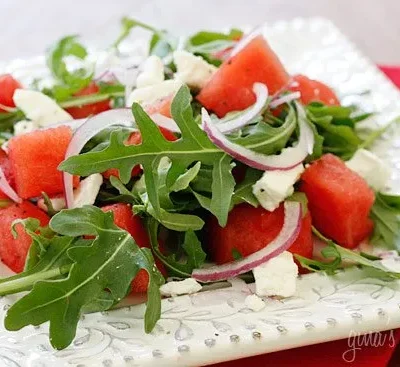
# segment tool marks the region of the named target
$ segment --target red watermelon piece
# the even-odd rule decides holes
[[[296,75],[292,78],[296,83],[294,87],[289,88],[293,91],[299,91],[301,94],[301,102],[306,105],[312,102],[319,102],[323,103],[327,105],[334,105],[339,106],[340,102],[334,91],[330,87],[323,83],[319,81],[311,79],[303,75]]]
[[[0,149],[0,166],[3,171],[6,178],[11,187],[15,188],[15,180],[13,172],[11,168],[10,162],[7,154],[4,150]],[[8,199],[8,196],[6,195],[0,190],[0,199]]]
[[[283,225],[284,217],[284,209],[282,204],[275,211],[270,212],[261,207],[255,208],[247,204],[241,204],[234,207],[229,214],[226,227],[220,227],[216,218],[212,216],[207,224],[207,239],[212,260],[219,264],[227,263],[234,260],[233,252],[239,252],[241,256],[245,257],[267,246],[272,240],[276,238]],[[305,257],[312,258],[313,250],[313,245],[311,229],[311,215],[307,213],[302,222],[301,230],[297,238],[288,251],[298,254]]]
[[[172,117],[171,114],[171,105],[175,94],[171,94],[171,95],[160,99],[154,103],[150,105],[145,108],[146,112],[150,115],[158,113],[170,118]]]
[[[118,204],[109,205],[102,208],[103,212],[112,211],[114,215],[114,221],[117,226],[129,232],[139,246],[142,247],[150,248],[150,242],[147,231],[142,222],[142,219],[138,216],[133,214],[131,206],[121,203],[116,203]],[[143,269],[141,269],[132,282],[131,288],[133,293],[145,293],[147,290],[149,279],[148,273]],[[156,265],[163,275],[166,276],[166,271],[163,264],[156,258]]]
[[[313,223],[318,230],[327,237],[332,239],[344,247],[353,248],[370,235],[373,229],[373,223],[369,217],[370,211],[375,199],[374,193],[369,187],[365,180],[356,173],[348,168],[342,160],[331,154],[326,154],[309,166],[302,175],[300,188],[306,195],[308,199],[309,210],[313,219]]]
[[[20,204],[12,204],[6,208],[0,209],[0,257],[2,262],[6,264],[9,268],[18,273],[23,271],[24,266],[27,254],[32,242],[31,238],[25,231],[21,224],[17,225],[16,229],[19,236],[15,239],[11,232],[11,228],[13,221],[17,219],[34,218],[39,219],[42,227],[48,224],[50,219],[47,214],[31,203],[27,201],[25,201]]]
[[[252,90],[254,83],[259,82],[267,84],[270,94],[277,92],[289,83],[290,78],[284,67],[274,52],[266,41],[261,35],[255,38],[233,57],[225,61],[204,88],[198,94],[197,99],[202,105],[219,116],[222,117],[231,111],[243,110],[255,103],[256,98]]]
[[[40,130],[14,137],[10,140],[8,145],[10,162],[12,171],[15,177],[15,185],[18,195],[22,198],[26,199],[40,196],[43,191],[51,196],[63,192],[63,185],[62,172],[58,170],[58,166],[64,159],[66,151],[72,137],[72,131],[69,127],[63,126],[51,129]],[[74,183],[75,188],[79,183],[79,178],[75,176]]]
[[[66,110],[74,119],[78,119],[85,118],[90,116],[95,115],[108,110],[111,109],[110,104],[110,99],[107,100],[81,106],[75,107],[66,108]],[[87,86],[73,95],[77,97],[81,96],[85,96],[99,93],[100,89],[98,85],[93,82]]]

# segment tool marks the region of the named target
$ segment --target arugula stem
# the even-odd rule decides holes
[[[68,273],[70,270],[73,264],[67,264],[57,268],[52,269],[46,271],[33,274],[23,277],[0,283],[0,295],[6,295],[18,293],[25,290],[31,289],[34,284],[38,281],[48,280]]]
[[[359,149],[363,149],[362,148],[366,149],[372,146],[373,143],[383,134],[387,131],[389,127],[393,125],[393,124],[400,123],[400,117],[397,117],[381,128],[373,131],[367,137],[364,141],[359,147]]]
[[[148,221],[148,230],[150,239],[150,243],[153,251],[154,253],[163,264],[168,268],[174,272],[185,278],[191,277],[191,274],[185,272],[179,269],[178,269],[170,264],[165,256],[160,251],[157,237],[158,233],[158,228],[159,224],[157,220],[150,218]]]
[[[60,102],[59,101],[59,106],[63,108],[78,107],[88,104],[90,104],[104,101],[114,97],[122,97],[126,94],[123,92],[112,92],[108,93],[102,94],[97,94],[79,97],[76,97],[66,101]]]

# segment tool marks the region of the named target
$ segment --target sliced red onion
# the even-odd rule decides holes
[[[253,87],[253,91],[256,96],[256,100],[255,104],[236,117],[226,120],[220,120],[220,123],[218,123],[218,129],[224,133],[228,133],[243,127],[250,123],[253,119],[258,116],[267,102],[268,98],[268,89],[266,85],[261,83],[254,83]]]
[[[270,104],[270,108],[274,109],[283,104],[286,104],[291,102],[301,97],[301,93],[297,91],[297,92],[290,93],[282,96],[273,100]]]
[[[159,126],[170,131],[175,133],[179,133],[181,132],[178,126],[174,120],[163,115],[159,113],[155,113],[155,114],[150,115],[151,119]]]
[[[3,169],[0,166],[0,190],[7,196],[12,200],[15,202],[20,203],[22,202],[22,200],[10,185],[5,176]]]
[[[257,26],[251,31],[239,40],[233,48],[230,53],[229,58],[231,58],[237,54],[243,49],[255,38],[263,33],[264,26]]]
[[[225,280],[250,271],[256,267],[261,265],[267,261],[281,254],[289,248],[297,238],[301,228],[302,216],[301,204],[293,201],[288,201],[284,203],[284,223],[279,233],[275,239],[262,249],[242,259],[218,266],[202,269],[195,269],[192,273],[193,278],[201,282],[209,282]]]
[[[293,147],[284,148],[280,154],[272,155],[267,155],[256,152],[240,145],[236,144],[231,141],[218,129],[218,125],[213,123],[207,111],[203,107],[202,112],[202,125],[204,130],[212,142],[221,149],[236,159],[251,167],[264,171],[269,170],[288,170],[298,165],[303,162],[307,155],[312,153],[314,144],[314,134],[306,119],[304,111],[302,107],[298,105],[298,118],[300,130],[300,135],[298,143]]]
[[[131,109],[125,108],[117,109],[106,111],[88,119],[76,130],[67,149],[65,160],[72,156],[78,155],[88,141],[103,130],[114,125],[133,126],[134,120]],[[63,172],[64,191],[67,208],[72,208],[74,199],[73,192],[73,176],[67,172]]]

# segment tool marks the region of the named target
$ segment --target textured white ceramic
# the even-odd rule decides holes
[[[321,274],[313,274],[301,277],[298,281],[296,296],[283,300],[266,299],[266,309],[258,312],[250,311],[244,304],[245,297],[252,292],[252,287],[236,280],[231,287],[163,301],[162,316],[154,331],[146,336],[143,330],[143,306],[133,306],[100,314],[93,314],[82,317],[74,344],[62,351],[54,351],[49,344],[47,325],[32,327],[13,333],[8,332],[0,325],[0,365],[38,367],[61,366],[197,366],[348,337],[352,333],[366,333],[400,327],[400,283],[368,278],[364,270],[354,268],[331,277]],[[368,109],[382,112],[370,123],[382,125],[400,113],[400,92],[328,21],[320,18],[307,20],[299,19],[289,22],[281,22],[266,26],[266,35],[291,72],[300,72],[327,82],[335,87],[345,103],[357,103]],[[400,141],[392,130],[375,148],[393,167],[392,189],[400,192]],[[43,57],[28,61],[20,60],[2,67],[18,76],[41,74],[43,70]],[[14,297],[2,297],[0,301],[0,319],[12,302]]]

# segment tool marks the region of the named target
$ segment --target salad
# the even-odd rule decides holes
[[[391,169],[368,149],[396,120],[377,130],[360,133],[362,125],[372,116],[352,106],[342,106],[338,97],[330,87],[306,76],[289,74],[258,28],[246,35],[238,28],[226,33],[202,31],[184,39],[129,18],[123,18],[121,35],[105,52],[88,52],[76,36],[67,36],[55,43],[46,54],[49,76],[23,83],[8,73],[0,76],[0,125],[2,148],[0,152],[0,259],[16,274],[0,280],[0,295],[23,293],[8,310],[4,322],[7,330],[18,330],[26,326],[50,322],[50,341],[54,348],[63,349],[73,342],[80,317],[85,312],[103,311],[116,307],[129,294],[146,294],[145,330],[150,333],[160,317],[162,298],[207,290],[209,282],[226,286],[227,280],[238,276],[255,284],[256,293],[246,298],[246,305],[256,311],[266,306],[263,297],[289,297],[295,295],[297,274],[320,271],[332,275],[344,266],[363,266],[374,276],[389,280],[400,278],[400,272],[396,266],[399,228],[400,197],[387,192]],[[131,42],[128,38],[136,28],[143,28],[151,34],[148,42]]]

